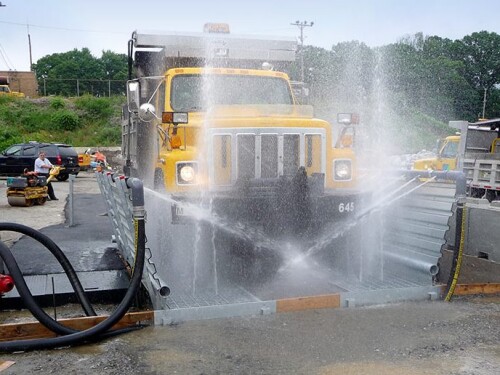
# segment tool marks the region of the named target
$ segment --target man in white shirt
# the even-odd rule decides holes
[[[45,152],[41,151],[39,154],[39,156],[35,161],[34,167],[34,171],[40,176],[44,176],[49,177],[49,172],[50,170],[53,166],[50,161],[46,158],[46,156]],[[52,200],[59,200],[55,196],[53,188],[51,183],[50,181],[47,185],[48,189],[48,195],[51,201]]]

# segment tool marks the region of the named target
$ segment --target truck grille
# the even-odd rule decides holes
[[[209,170],[211,185],[220,186],[227,186],[232,185],[239,179],[259,179],[276,178],[283,175],[294,175],[300,166],[304,166],[308,174],[325,172],[325,157],[326,144],[325,133],[323,129],[308,129],[290,128],[272,129],[267,128],[263,129],[216,129],[212,130],[211,162],[209,166]],[[217,130],[224,131],[224,134],[217,134]]]

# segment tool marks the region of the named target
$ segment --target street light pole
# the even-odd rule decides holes
[[[296,26],[300,28],[300,47],[301,67],[301,81],[304,82],[304,59],[303,52],[304,52],[303,48],[304,44],[304,40],[303,29],[306,27],[311,27],[315,24],[312,22],[308,23],[308,21],[299,22],[298,20],[293,23],[289,24],[292,25]]]

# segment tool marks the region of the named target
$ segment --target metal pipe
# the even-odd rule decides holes
[[[76,178],[76,176],[70,173],[69,178],[69,227],[73,227],[74,225],[74,182]]]
[[[423,170],[402,170],[398,172],[402,174],[409,178],[413,178],[417,177],[424,178],[430,178],[434,177],[438,180],[451,180],[456,182],[456,196],[458,197],[466,195],[466,183],[467,183],[465,174],[461,171],[437,171],[431,170],[427,171]]]
[[[136,217],[136,210],[138,213],[141,208],[144,212],[144,192],[143,183],[140,179],[136,178],[129,178],[125,180],[128,187],[132,190],[132,203],[134,210],[134,217]],[[144,216],[141,217],[144,218]]]
[[[410,267],[417,270],[427,273],[432,276],[436,276],[439,271],[439,266],[435,263],[424,261],[420,259],[412,258],[405,256],[401,254],[398,254],[391,252],[384,251],[383,253],[385,258],[395,261],[399,263]]]

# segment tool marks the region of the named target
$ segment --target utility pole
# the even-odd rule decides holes
[[[482,119],[485,119],[485,113],[487,97],[487,88],[484,88],[483,106],[482,113]]]
[[[31,40],[29,30],[29,24],[27,24],[27,30],[28,36],[29,48],[30,64],[30,72],[32,69],[32,53]]]
[[[301,69],[301,81],[304,82],[304,52],[303,48],[304,44],[304,38],[303,29],[306,27],[311,27],[315,24],[312,22],[308,23],[308,21],[299,22],[298,20],[293,23],[289,24],[292,25],[296,26],[300,28],[300,43]]]

